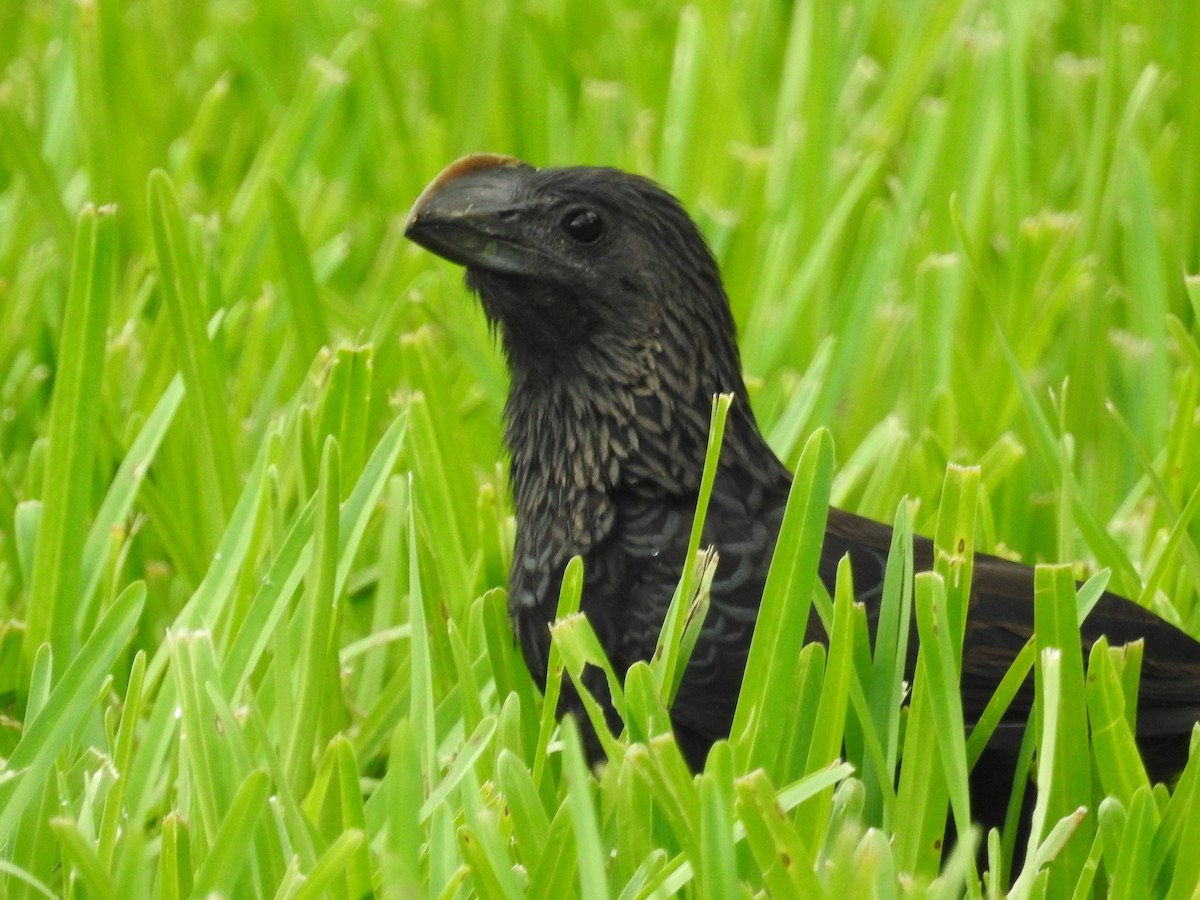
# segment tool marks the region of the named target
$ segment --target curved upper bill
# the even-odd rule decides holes
[[[541,255],[527,240],[516,212],[528,202],[520,200],[521,188],[535,169],[517,158],[495,154],[472,154],[453,162],[434,178],[416,200],[406,220],[404,236],[453,263],[505,273],[526,273]]]

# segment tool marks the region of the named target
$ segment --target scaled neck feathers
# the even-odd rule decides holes
[[[525,541],[560,543],[562,554],[584,553],[611,532],[617,495],[685,499],[698,491],[707,445],[713,395],[732,392],[736,397],[726,427],[722,466],[754,469],[752,476],[785,487],[790,477],[762,439],[749,406],[730,322],[704,322],[702,334],[688,334],[666,322],[631,340],[583,340],[550,369],[544,361],[531,365],[521,358],[530,348],[505,340],[513,380],[506,409],[506,440],[511,456],[511,477],[518,520],[523,531],[529,523],[551,521],[567,527],[567,534],[522,535]]]

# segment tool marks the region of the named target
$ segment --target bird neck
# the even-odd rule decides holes
[[[511,456],[511,475],[519,517],[532,504],[541,506],[554,501],[575,508],[589,498],[592,504],[626,486],[628,464],[656,451],[653,430],[656,420],[671,419],[679,400],[663,389],[656,376],[651,342],[623,348],[598,344],[577,346],[574,352],[534,363],[510,358],[512,381],[506,412],[506,440]],[[684,444],[695,443],[695,437],[680,435]]]
[[[745,470],[757,479],[785,486],[791,478],[766,445],[755,422],[737,365],[692,365],[679,368],[693,374],[688,378],[663,368],[667,358],[656,335],[633,347],[604,349],[605,359],[589,358],[595,350],[585,347],[551,372],[510,360],[513,379],[506,411],[506,440],[511,456],[511,480],[520,530],[535,521],[551,520],[566,525],[566,552],[581,553],[605,538],[611,529],[615,499],[620,495],[673,499],[694,496],[701,480],[710,424],[712,396],[723,391],[735,394],[735,403],[726,424],[722,466]]]

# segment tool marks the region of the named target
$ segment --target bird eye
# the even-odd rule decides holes
[[[583,208],[569,211],[564,217],[561,224],[563,228],[572,239],[581,244],[591,244],[598,240],[602,235],[604,228],[602,220],[594,210]]]

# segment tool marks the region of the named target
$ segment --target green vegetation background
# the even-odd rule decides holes
[[[1100,648],[1082,669],[1070,643],[1077,602],[1070,569],[1045,569],[1038,584],[1047,623],[1022,662],[1035,668],[1041,707],[1027,746],[1042,789],[1027,867],[1007,874],[1014,836],[993,835],[983,889],[971,852],[940,847],[946,815],[966,824],[965,771],[978,747],[956,731],[955,640],[940,628],[906,714],[886,641],[872,655],[845,581],[830,608],[836,635],[830,649],[792,647],[787,623],[803,615],[822,500],[1026,561],[1076,561],[1199,637],[1200,358],[1195,325],[1200,279],[1200,4],[1012,0],[638,3],[306,0],[300,3],[4,0],[0,7],[0,896],[509,896],[962,895],[1015,883],[1018,895],[1191,896],[1200,875],[1200,756],[1173,790],[1148,786],[1128,737],[1139,652]],[[612,741],[612,763],[593,779],[572,726],[556,732],[508,634],[503,591],[513,533],[499,441],[506,378],[492,339],[454,270],[402,240],[404,213],[421,188],[447,161],[475,149],[514,153],[538,165],[611,164],[653,176],[682,198],[708,235],[726,273],[756,411],[774,448],[804,474],[770,614],[775,630],[757,646],[736,736],[693,781],[668,739]],[[923,632],[961,608],[963,560],[950,558],[939,575],[887,593],[898,624],[911,602]],[[669,663],[635,669],[624,688],[631,735],[660,732]],[[589,656],[586,628],[569,620],[559,639],[568,668]]]

